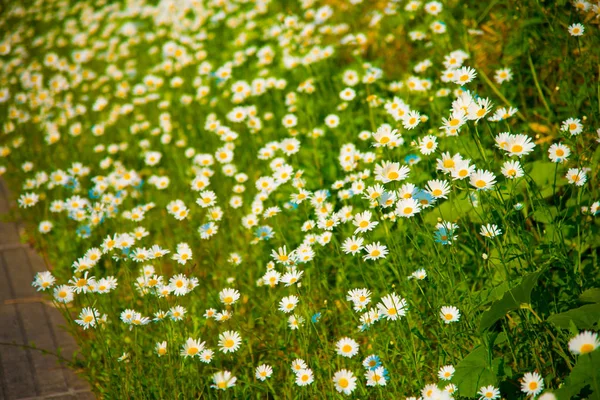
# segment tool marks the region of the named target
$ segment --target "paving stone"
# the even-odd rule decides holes
[[[29,263],[29,259],[24,248],[19,247],[17,248],[11,248],[1,252],[4,267],[8,274],[8,278],[11,284],[13,295],[15,299],[19,299],[35,297],[41,297],[41,293],[37,292],[31,284],[34,275]]]
[[[2,351],[0,354],[0,362],[3,373],[3,379],[2,384],[7,400],[36,396],[35,382],[30,354],[28,350],[14,346],[2,346]],[[25,344],[25,340],[23,336],[23,329],[19,320],[19,315],[15,305],[0,305],[0,337],[0,341],[4,343],[10,343]]]
[[[7,245],[19,243],[19,235],[18,231],[17,226],[14,222],[8,222],[0,221],[0,244]]]
[[[50,269],[47,265],[43,257],[30,247],[25,247],[25,251],[28,257],[31,268],[34,275],[38,272],[48,271]]]
[[[57,346],[54,340],[54,335],[49,325],[49,321],[44,309],[46,306],[41,303],[30,303],[26,304],[18,304],[17,308],[21,318],[28,344],[32,344],[41,349],[56,349]],[[48,394],[67,391],[67,387],[62,368],[55,357],[50,355],[45,355],[39,351],[30,351],[32,362],[35,372],[35,377],[39,394],[43,396]]]

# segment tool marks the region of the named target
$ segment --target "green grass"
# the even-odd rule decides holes
[[[160,2],[39,1],[5,5],[1,15],[0,96],[2,170],[17,200],[35,192],[40,200],[14,213],[29,225],[26,238],[50,261],[56,282],[46,292],[65,316],[81,351],[69,363],[83,372],[99,398],[345,398],[331,380],[342,369],[352,371],[357,380],[351,398],[418,398],[426,385],[456,385],[455,398],[479,397],[480,388],[492,384],[506,399],[527,398],[520,385],[525,373],[537,372],[557,398],[600,398],[600,362],[597,350],[579,356],[570,349],[571,340],[583,331],[597,331],[600,318],[598,184],[600,109],[600,39],[597,15],[565,1],[444,2],[440,14],[405,10],[406,4],[371,1],[353,5],[345,1],[316,2],[274,1],[262,7],[252,2],[199,2],[196,9]],[[71,266],[114,234],[131,233],[143,227],[149,234],[120,249],[109,250],[86,272],[97,279],[115,277],[119,286],[108,293],[79,293],[67,304],[57,301],[53,288],[85,277]],[[394,214],[395,207],[372,205],[356,188],[381,184],[389,194],[415,184],[419,200],[432,179],[447,181],[448,193],[408,219]],[[494,104],[483,118],[466,120],[455,137],[441,129],[461,91]],[[476,180],[456,179],[435,166],[447,151],[496,176],[489,190],[478,190]],[[158,296],[153,289],[142,291],[136,282],[147,264],[167,283],[178,274],[199,280],[187,295]],[[200,193],[190,189],[195,176],[205,174],[223,215],[215,235],[202,240],[197,229],[212,220],[209,211],[195,203]],[[394,321],[381,318],[361,331],[361,316],[392,292],[407,301],[406,315]],[[476,77],[463,85],[442,81],[445,57],[459,49],[469,55],[461,64],[475,69]],[[343,242],[354,235],[387,246],[388,255],[373,261],[344,252]],[[187,309],[181,321],[166,319],[137,326],[121,322],[121,313],[128,308],[150,318],[177,305]],[[496,146],[496,137],[502,132],[526,135],[535,146],[520,157]],[[387,371],[386,386],[367,386],[362,361],[375,353]],[[422,117],[416,127],[409,128],[385,110],[396,96]],[[410,172],[404,181],[378,182],[376,168],[385,160],[408,166]],[[178,354],[188,338],[201,339],[215,354],[210,363]],[[303,273],[295,284],[269,287],[259,281],[270,268],[283,274],[294,269]],[[387,123],[404,139],[395,147],[374,147],[374,133]],[[308,262],[275,263],[271,252],[285,246],[287,251],[313,250]],[[280,165],[289,166],[289,179],[261,197],[256,181],[281,173]],[[302,358],[315,375],[313,384],[298,387],[291,363]],[[242,335],[240,348],[228,354],[219,350],[219,335],[230,330]],[[359,313],[347,298],[349,289],[370,289],[372,301]],[[130,259],[135,250],[157,245],[171,253],[142,263]],[[198,154],[217,154],[228,145],[233,159],[203,169]],[[53,201],[72,201],[75,195],[88,201],[78,212],[51,212]],[[336,342],[346,336],[359,343],[358,355],[348,358],[336,354]],[[354,216],[368,210],[378,224],[369,232],[355,233]],[[292,137],[299,141],[299,151],[287,155],[280,149],[263,158],[264,150]],[[230,371],[238,380],[224,391],[211,388],[215,372]],[[563,162],[555,163],[547,156],[551,144],[565,144],[572,154]],[[339,93],[351,86],[343,75],[351,69],[359,76],[353,100],[342,101]],[[237,101],[233,96],[236,82],[267,87]],[[99,310],[88,330],[74,322],[86,306]],[[193,259],[181,265],[171,258],[181,242],[190,245]],[[520,161],[523,175],[509,180],[501,171],[505,161]],[[443,305],[460,309],[460,320],[446,324],[439,315]],[[316,226],[320,215],[324,224],[338,211],[352,211],[330,230]],[[227,116],[238,106],[249,107],[254,119],[236,122]],[[166,206],[181,199],[190,213],[178,221]],[[239,290],[240,299],[226,306],[218,295],[225,287]],[[208,126],[215,119],[235,133],[228,142]],[[281,299],[297,295],[299,303],[289,315],[278,310]],[[583,130],[573,135],[561,127],[568,118],[579,119]],[[566,178],[572,168],[586,172],[586,182],[578,186]],[[255,377],[256,366],[272,365],[273,375],[264,382]],[[204,317],[207,309],[233,313],[226,322]],[[418,148],[429,134],[438,140],[431,155]],[[449,364],[456,370],[450,381],[439,380],[437,371]],[[488,120],[501,107],[518,109],[511,117]],[[304,187],[314,198],[294,205],[291,199]],[[495,76],[500,68],[510,68],[513,78],[500,84]],[[334,13],[324,22],[313,19],[327,3]],[[491,223],[503,233],[485,238],[479,230]],[[583,36],[572,36],[567,28],[578,22],[586,27]],[[144,161],[150,150],[162,154],[157,165]],[[445,23],[445,33],[434,34],[430,27],[436,20]],[[157,177],[169,177],[168,188],[160,190],[153,183]],[[67,175],[64,183],[48,184],[58,170]],[[73,162],[88,168],[90,173],[75,177]],[[74,51],[89,50],[90,60],[76,61]],[[413,77],[426,81],[424,91],[411,88]],[[267,226],[273,237],[261,240],[257,228]],[[262,212],[275,205],[282,211],[267,219]],[[294,331],[287,320],[292,315],[304,322]],[[155,344],[167,341],[167,353],[159,357]],[[232,66],[228,80],[217,76],[227,64]],[[293,113],[297,125],[287,128],[283,119]],[[422,72],[412,70],[425,59],[432,64]],[[328,190],[329,197],[317,205],[319,190]],[[427,271],[424,279],[408,278],[419,269]],[[41,233],[41,221],[52,223],[51,232]],[[230,204],[234,194],[244,202],[238,209]],[[307,219],[315,222],[312,231],[301,230]],[[412,40],[415,31],[425,32],[425,40]],[[326,123],[330,114],[339,117],[339,125]],[[245,227],[248,215],[253,215],[257,226]],[[213,67],[209,74],[199,70],[205,61]],[[423,398],[449,398],[444,391]],[[232,252],[242,258],[238,266],[230,260]],[[147,207],[141,220],[130,217]],[[150,88],[148,77],[163,84]],[[168,52],[170,43],[184,53]],[[360,40],[346,44],[351,33]],[[361,81],[373,72],[373,82]],[[30,82],[37,73],[41,85]],[[51,53],[59,62],[46,62]],[[322,59],[306,57],[320,52]]]

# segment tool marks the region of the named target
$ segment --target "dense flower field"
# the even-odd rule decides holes
[[[87,378],[100,399],[278,398],[495,399],[503,398],[600,399],[600,290],[599,271],[600,11],[598,3],[579,0],[410,1],[406,0],[158,0],[92,1],[40,0],[5,2],[1,16],[0,63],[1,171],[19,203],[15,212],[30,227],[25,238],[47,259],[50,270],[31,279],[64,314],[81,350],[69,363]]]

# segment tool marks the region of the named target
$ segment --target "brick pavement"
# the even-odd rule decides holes
[[[31,285],[35,273],[47,270],[44,260],[27,245],[21,244],[19,240],[19,224],[14,222],[0,222],[0,343],[33,344],[37,347],[54,352],[59,348],[68,360],[76,348],[75,340],[60,326],[66,325],[62,314],[49,303],[45,302],[40,294]],[[44,355],[40,351],[13,346],[0,345],[0,400],[58,400],[95,399],[94,395],[90,392],[89,384],[68,368],[60,365],[54,356]],[[0,215],[6,215],[11,207],[16,206],[10,199],[5,183],[0,180]]]

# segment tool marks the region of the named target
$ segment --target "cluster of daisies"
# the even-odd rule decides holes
[[[411,296],[429,282],[439,286],[437,272],[428,277],[428,267],[403,271],[395,234],[422,228],[434,245],[455,246],[470,229],[469,222],[445,219],[441,206],[466,193],[471,209],[486,212],[479,202],[531,178],[524,160],[535,157],[555,163],[559,183],[574,191],[591,187],[592,170],[577,156],[576,141],[587,139],[592,124],[582,113],[563,120],[549,147],[528,132],[512,129],[520,110],[478,93],[480,75],[474,55],[449,43],[451,12],[440,1],[387,1],[382,9],[370,8],[367,0],[351,0],[343,7],[365,7],[367,23],[358,30],[344,21],[344,10],[312,0],[299,0],[297,12],[279,12],[275,1],[135,1],[122,5],[81,1],[67,7],[60,1],[28,9],[14,3],[2,21],[20,20],[22,24],[0,40],[0,112],[4,117],[0,157],[20,179],[18,205],[33,217],[41,240],[69,240],[77,250],[63,268],[37,273],[31,285],[46,292],[87,334],[133,332],[149,340],[158,361],[166,363],[175,356],[184,362],[216,365],[226,357],[244,357],[258,339],[246,331],[250,308],[270,314],[294,341],[322,319],[315,300],[324,296],[314,289],[314,274],[328,254],[338,252],[350,277],[340,294],[350,322],[329,338],[341,365],[328,376],[296,354],[289,355],[295,384],[302,387],[326,380],[336,392],[349,396],[361,385],[371,388],[391,385],[395,368],[380,349],[371,350],[364,333],[384,324],[405,324],[408,312],[437,321],[439,330],[462,326],[472,315],[461,297],[439,299],[427,314]],[[406,44],[418,48],[407,75],[393,77],[368,57],[369,32],[390,25],[407,27]],[[239,381],[244,365],[210,374],[214,390],[227,390],[250,376],[263,383],[283,369],[267,358],[258,360]],[[369,276],[392,264],[411,282],[389,288],[374,287],[353,278],[356,265],[365,262]],[[421,399],[449,399],[460,389],[452,381],[456,368],[443,364],[437,375],[441,382],[422,387]],[[474,228],[488,248],[511,234],[511,226],[486,219]],[[599,346],[597,333],[585,331],[568,342],[573,355],[589,353]],[[551,398],[538,371],[524,374],[521,389],[527,395]],[[28,17],[62,23],[44,35],[27,27]],[[493,81],[503,90],[514,76],[509,66],[494,69]],[[586,199],[581,212],[592,217],[600,213],[600,202]],[[598,13],[598,6],[579,0],[572,3],[581,14]],[[119,361],[144,362],[134,350],[124,345]],[[499,399],[499,388],[487,385],[479,389],[481,399]],[[578,23],[568,27],[572,36],[582,36],[585,27]],[[359,374],[353,360],[368,348]],[[50,160],[38,158],[42,148],[55,156]],[[472,142],[468,149],[457,141],[466,137]],[[474,41],[484,31],[468,30]],[[281,333],[276,326],[266,326],[276,337]],[[360,62],[343,61],[352,53]],[[167,326],[170,336],[155,334]],[[396,40],[390,32],[385,42]],[[523,203],[510,204],[518,211]]]

